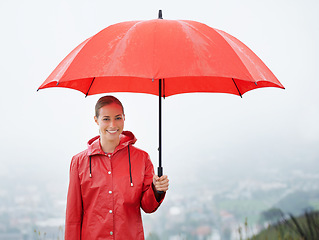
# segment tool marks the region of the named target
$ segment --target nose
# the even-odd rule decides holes
[[[110,122],[110,127],[114,127],[115,126],[115,122],[116,121],[112,120]]]

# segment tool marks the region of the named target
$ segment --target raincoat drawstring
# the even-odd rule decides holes
[[[90,178],[92,178],[91,164],[91,154],[89,157],[89,162],[90,174]]]
[[[130,152],[130,147],[129,146],[131,145],[128,145],[128,150],[129,164],[129,169],[130,175],[131,187],[133,187],[132,177],[131,168]]]

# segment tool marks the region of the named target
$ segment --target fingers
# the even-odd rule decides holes
[[[164,175],[160,177],[159,177],[156,175],[154,175],[153,178],[153,183],[157,191],[161,191],[166,192],[168,190],[169,184],[169,180],[167,176],[168,175]]]

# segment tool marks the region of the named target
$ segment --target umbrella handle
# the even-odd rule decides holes
[[[163,167],[158,167],[158,177],[161,177],[163,174]]]
[[[163,167],[158,167],[158,177],[161,177],[163,174]],[[156,191],[160,194],[163,194],[165,192],[161,191]]]

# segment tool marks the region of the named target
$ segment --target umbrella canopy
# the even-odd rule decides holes
[[[162,146],[161,127],[162,97],[169,96],[176,94],[195,92],[215,92],[228,93],[242,96],[246,92],[257,88],[268,87],[274,87],[285,88],[268,68],[250,49],[237,39],[223,31],[212,28],[202,23],[186,20],[162,20],[160,11],[159,19],[143,21],[131,21],[115,24],[108,27],[86,40],[74,49],[56,68],[39,88],[62,87],[79,90],[86,95],[90,95],[109,92],[135,92],[159,95],[159,176],[162,176],[161,158]]]
[[[220,92],[241,95],[250,90],[263,87],[275,87],[284,88],[274,75],[267,67],[252,51],[236,38],[224,32],[195,21],[154,19],[146,21],[132,21],[115,24],[108,27],[86,40],[73,50],[58,66],[39,88],[56,87],[64,87],[78,90],[88,95],[110,92],[133,92],[146,93],[158,95],[158,79],[165,79],[163,87],[163,95],[168,96],[176,94],[194,92]]]

